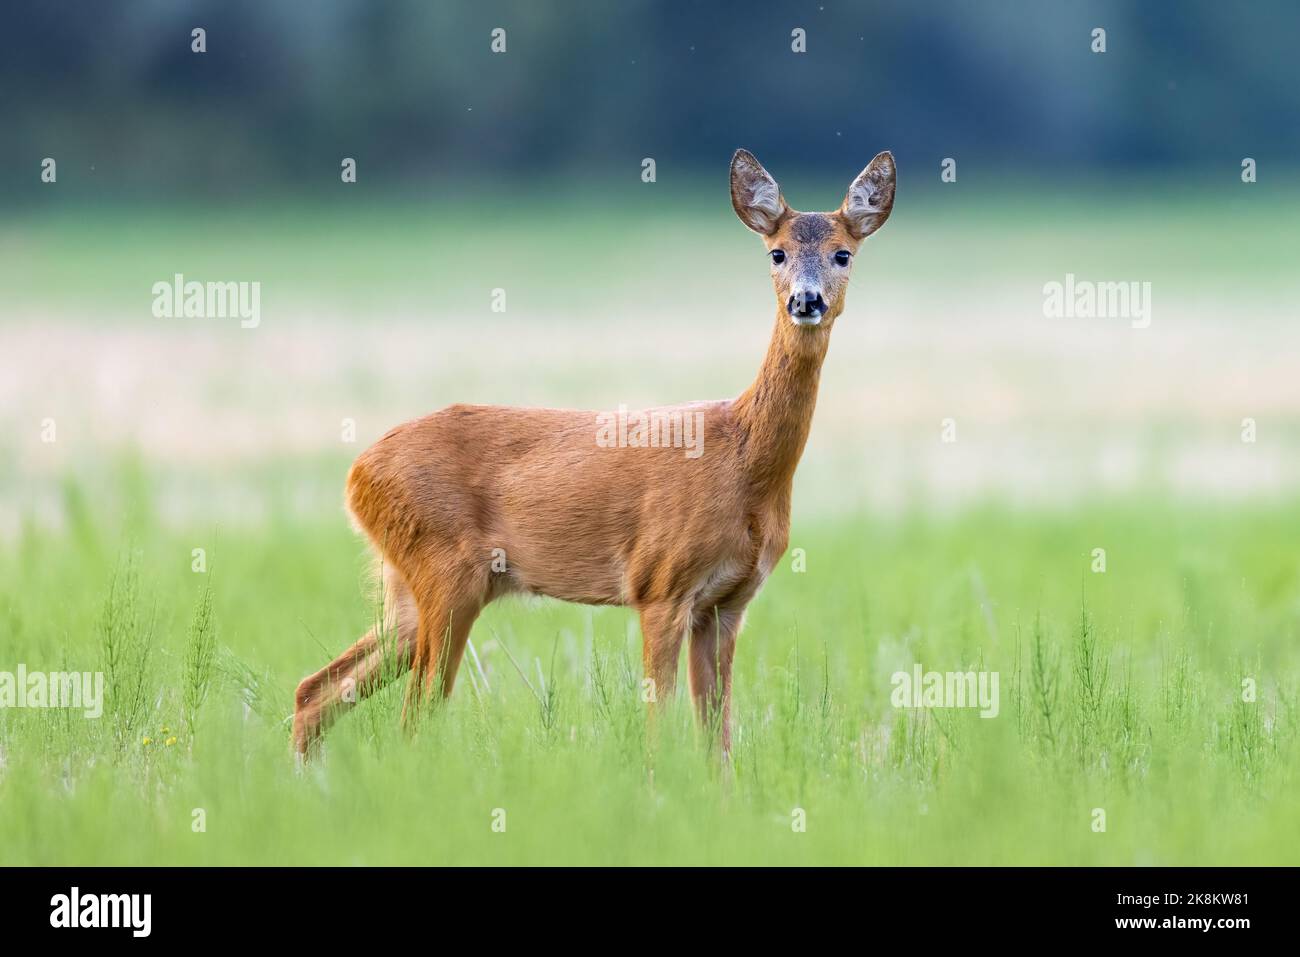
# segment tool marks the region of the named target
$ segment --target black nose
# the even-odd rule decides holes
[[[788,310],[791,315],[804,317],[819,316],[826,312],[826,304],[821,294],[807,291],[800,291],[791,296],[787,305]]]

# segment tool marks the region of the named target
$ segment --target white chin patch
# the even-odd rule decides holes
[[[792,321],[797,325],[802,326],[816,326],[820,324],[822,319],[822,315],[818,314],[803,316],[791,314]]]

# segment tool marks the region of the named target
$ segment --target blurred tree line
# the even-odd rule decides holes
[[[1300,142],[1299,2],[1280,0],[1234,5],[1215,0],[782,0],[768,3],[672,0],[119,0],[13,0],[0,14],[0,195],[11,198],[36,189],[40,157],[58,157],[62,181],[96,182],[108,194],[214,193],[337,180],[341,157],[357,157],[361,181],[437,183],[527,171],[585,176],[639,175],[642,157],[655,157],[658,178],[716,170],[740,144],[782,169],[855,169],[880,148],[935,164],[948,155],[986,169],[1223,169],[1250,155],[1275,167],[1294,162]],[[190,50],[195,26],[206,30],[206,53]],[[1106,53],[1092,52],[1095,27],[1106,30]],[[806,53],[791,51],[795,28],[806,31]],[[491,32],[505,29],[505,52],[492,52]]]

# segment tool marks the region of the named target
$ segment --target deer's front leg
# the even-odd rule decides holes
[[[715,608],[697,614],[692,627],[688,661],[691,690],[700,723],[707,733],[719,737],[723,754],[729,753],[731,746],[730,722],[731,679],[736,639],[743,620],[743,610],[726,610]]]
[[[668,602],[661,602],[643,606],[640,610],[645,676],[652,681],[650,701],[661,702],[670,697],[674,690],[681,646],[690,625],[690,606]]]

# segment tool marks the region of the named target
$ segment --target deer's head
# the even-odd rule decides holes
[[[768,251],[778,306],[785,309],[794,324],[803,327],[828,327],[842,310],[852,264],[861,242],[882,225],[891,213],[895,190],[895,167],[891,152],[879,153],[851,184],[839,210],[827,213],[802,213],[788,207],[776,182],[752,154],[741,148],[732,159],[730,179],[733,206],[744,224],[762,236]]]

